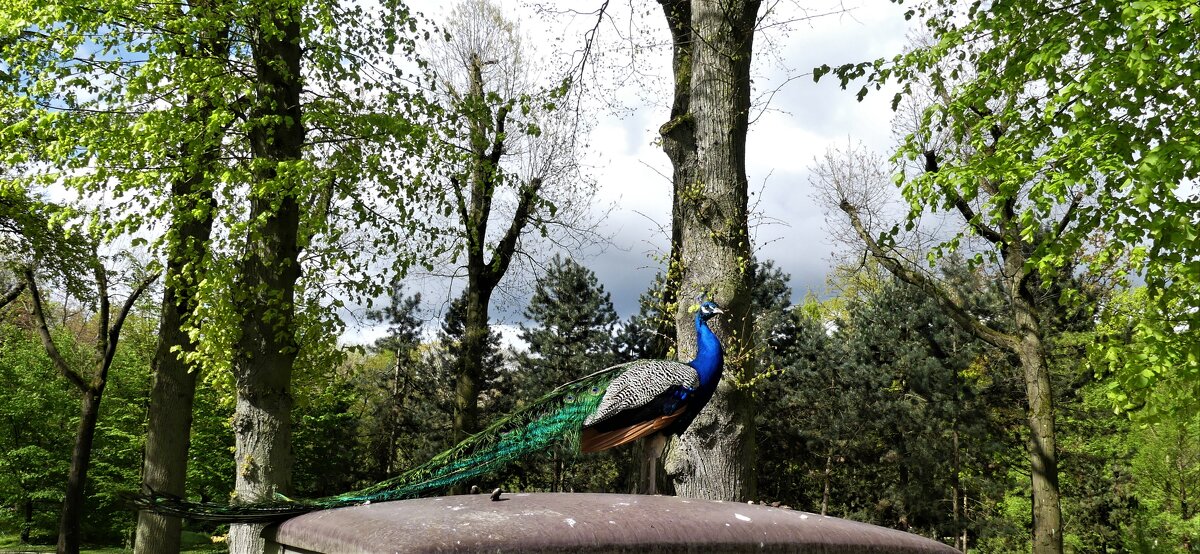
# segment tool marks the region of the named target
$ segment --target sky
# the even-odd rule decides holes
[[[908,26],[899,7],[887,0],[865,0],[830,3],[804,2],[806,13],[797,8],[798,0],[763,1],[763,9],[773,9],[774,21],[787,21],[814,14],[835,13],[760,30],[755,37],[754,96],[778,89],[766,104],[759,102],[747,139],[747,172],[751,190],[752,232],[758,258],[772,260],[790,276],[795,301],[809,292],[824,297],[834,244],[826,232],[826,215],[812,197],[808,168],[826,149],[858,141],[883,154],[892,145],[890,91],[872,92],[861,103],[855,99],[856,86],[844,91],[832,76],[813,83],[811,68],[894,56],[904,48]],[[668,119],[669,109],[666,93],[670,56],[667,33],[657,3],[649,0],[611,0],[609,7],[614,16],[601,27],[601,46],[621,41],[631,22],[625,14],[631,9],[646,13],[633,21],[649,42],[661,40],[658,48],[638,51],[638,64],[644,76],[617,75],[614,80],[625,85],[603,91],[608,97],[587,109],[595,118],[583,161],[598,184],[597,208],[611,210],[600,224],[599,234],[609,239],[585,251],[568,253],[596,273],[622,319],[638,311],[637,298],[650,285],[668,242],[663,230],[670,220],[670,162],[655,143],[658,127]],[[508,0],[500,2],[508,18],[518,22],[533,44],[568,44],[596,21],[589,15],[562,15],[563,5],[593,11],[600,0],[575,0],[553,4],[561,16],[548,18],[537,6]],[[527,294],[519,284],[506,283],[515,293],[499,298],[491,313],[507,342],[513,343]],[[381,329],[353,324],[343,343],[369,342],[382,333]],[[421,0],[409,4],[435,20],[444,15],[447,3]],[[435,291],[425,297],[437,298],[447,284],[425,280],[409,289]]]

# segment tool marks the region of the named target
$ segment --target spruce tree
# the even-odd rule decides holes
[[[609,295],[599,283],[594,273],[571,259],[555,255],[546,274],[539,282],[524,314],[534,325],[521,325],[521,337],[529,344],[529,352],[518,357],[520,369],[518,382],[521,398],[536,398],[560,384],[611,365],[616,362],[615,335],[618,319]],[[605,453],[578,458],[569,453],[555,451],[525,466],[522,475],[527,485],[548,488],[553,491],[574,490],[604,491],[612,489],[618,481],[624,463],[617,463],[616,458],[627,456],[626,448],[617,453]]]
[[[392,354],[392,366],[375,378],[375,395],[379,400],[373,407],[374,428],[369,431],[368,447],[373,455],[375,469],[374,473],[382,479],[404,468],[398,464],[397,451],[402,437],[413,432],[411,422],[414,414],[429,411],[417,409],[421,399],[428,398],[427,386],[436,380],[424,378],[430,369],[420,368],[419,351],[423,321],[419,317],[421,294],[405,296],[403,286],[397,283],[393,285],[388,304],[381,310],[368,312],[368,319],[388,324],[387,334],[374,342],[374,350]]]
[[[615,362],[615,334],[618,318],[609,295],[599,283],[594,273],[571,259],[555,255],[546,274],[539,282],[524,314],[535,326],[521,326],[521,336],[529,345],[529,354],[521,357],[526,392],[545,391],[567,381],[608,366]]]

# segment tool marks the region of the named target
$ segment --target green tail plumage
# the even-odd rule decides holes
[[[152,492],[134,497],[131,502],[136,508],[189,519],[241,523],[270,522],[317,510],[417,497],[441,491],[454,484],[495,471],[520,458],[564,441],[573,449],[577,449],[580,428],[588,415],[595,411],[610,381],[625,369],[620,364],[558,387],[532,403],[497,421],[485,429],[421,465],[392,478],[363,489],[329,497],[300,501],[283,498],[277,501],[240,505],[189,502],[175,497]]]

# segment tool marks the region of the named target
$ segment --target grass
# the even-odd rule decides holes
[[[227,546],[223,544],[214,544],[208,534],[184,531],[182,539],[182,553],[191,554],[209,554],[227,552]],[[5,554],[54,552],[56,547],[52,544],[43,544],[29,545],[20,543],[18,536],[0,534],[0,552]],[[120,546],[93,546],[81,548],[81,554],[126,554],[133,551]]]

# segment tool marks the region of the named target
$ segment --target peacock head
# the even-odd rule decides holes
[[[715,315],[724,313],[724,312],[715,301],[701,301],[698,297],[697,300],[698,304],[693,306],[692,312],[693,310],[701,320],[706,322]]]

